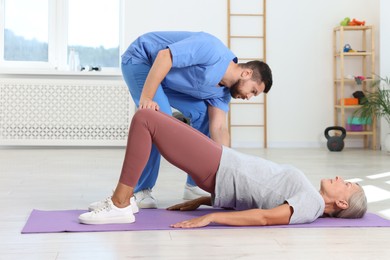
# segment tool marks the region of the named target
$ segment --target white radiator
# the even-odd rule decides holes
[[[121,80],[96,80],[40,79],[0,79],[0,145],[86,145],[107,146],[126,145],[127,136],[130,120],[134,112],[134,106],[125,83]]]

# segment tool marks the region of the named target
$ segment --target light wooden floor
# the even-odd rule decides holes
[[[85,149],[1,148],[0,153],[0,259],[129,259],[135,258],[144,259],[369,259],[390,259],[390,228],[350,228],[296,229],[292,228],[207,230],[183,230],[128,232],[81,233],[33,234],[19,234],[32,209],[50,210],[63,209],[83,209],[91,202],[107,197],[115,185],[121,168],[124,150],[119,148],[107,149]],[[248,153],[256,154],[280,163],[290,163],[303,170],[315,186],[319,187],[319,179],[338,175],[347,178],[360,178],[368,194],[370,212],[375,212],[390,219],[390,155],[377,151],[353,149],[346,149],[340,153],[329,152],[325,149],[269,149],[265,150],[241,150]],[[164,161],[155,193],[160,202],[160,207],[165,207],[179,201],[182,195],[185,175]],[[385,176],[374,176],[386,172]]]

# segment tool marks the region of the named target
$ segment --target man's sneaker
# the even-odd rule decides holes
[[[88,207],[89,212],[90,211],[93,211],[100,208],[105,206],[107,201],[110,200],[111,200],[111,196],[103,200],[96,202],[91,203]],[[133,214],[135,214],[139,212],[139,209],[135,200],[134,196],[133,195],[130,199],[130,203]]]
[[[186,184],[184,189],[184,193],[183,198],[185,200],[192,200],[201,197],[205,196],[209,196],[211,195],[197,186],[193,186],[188,184]]]
[[[124,208],[119,208],[114,205],[111,199],[105,200],[105,205],[91,212],[84,213],[79,216],[79,222],[83,224],[114,224],[131,223],[135,222],[135,218],[130,205]]]
[[[139,208],[157,208],[157,200],[153,197],[151,189],[146,189],[135,193],[134,194],[135,199],[137,204]]]

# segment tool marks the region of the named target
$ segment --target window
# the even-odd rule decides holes
[[[80,66],[107,67],[119,67],[119,5],[118,1],[106,0],[68,0],[68,50],[73,49],[79,54]]]
[[[39,68],[65,70],[69,69],[68,60],[70,50],[77,52],[81,67],[87,67],[118,68],[120,60],[120,50],[119,46],[120,38],[119,32],[120,24],[120,0],[0,0],[0,16],[5,17],[0,23],[0,46],[4,46],[0,49],[0,67]]]
[[[47,0],[36,0],[32,1],[22,0],[5,0],[4,31],[4,60],[9,61],[39,61],[48,62],[48,4]]]

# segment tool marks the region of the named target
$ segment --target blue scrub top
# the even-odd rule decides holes
[[[193,97],[204,100],[210,105],[221,109],[226,112],[228,111],[228,104],[231,99],[229,88],[218,86],[231,61],[237,62],[237,57],[217,38],[205,32],[152,32],[141,36],[131,44],[122,56],[122,63],[143,64],[152,65],[159,51],[166,48],[171,49],[173,65],[171,69],[161,84],[163,88],[168,88],[181,93],[187,94]]]

